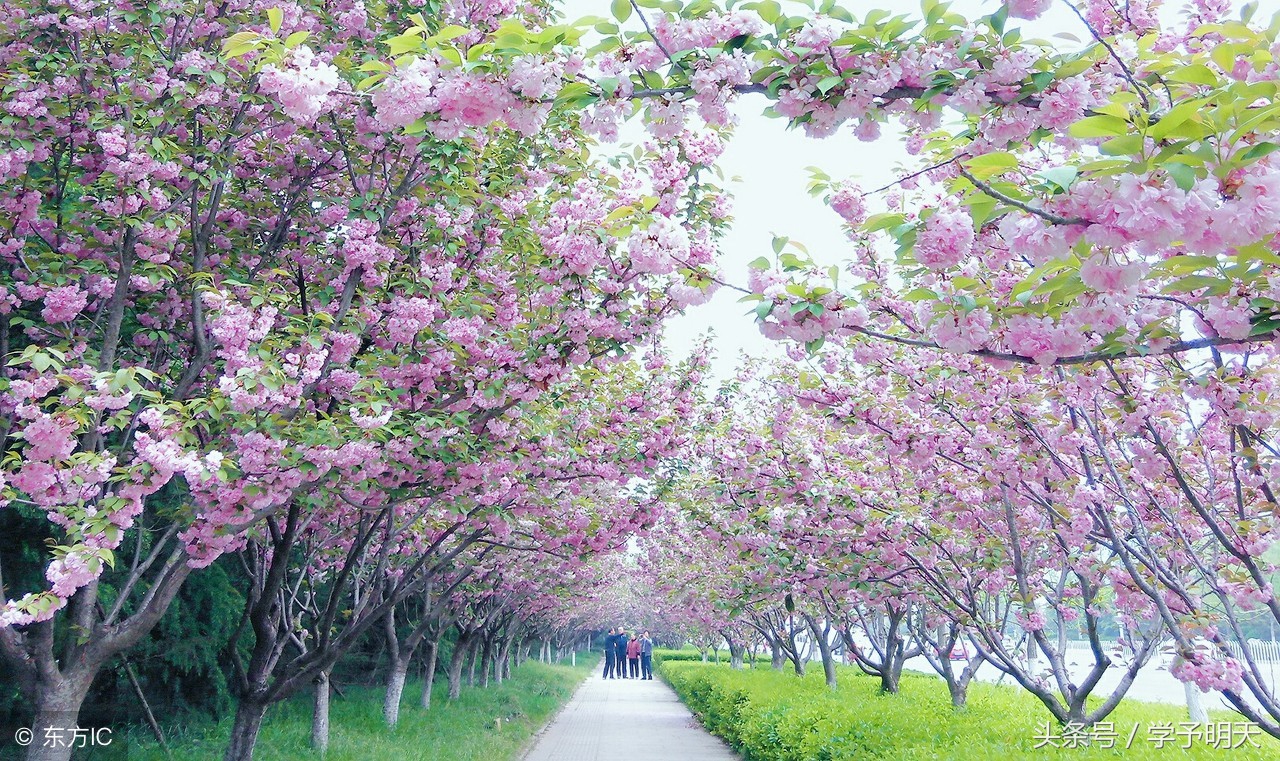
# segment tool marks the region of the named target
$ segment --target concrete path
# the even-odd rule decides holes
[[[737,761],[738,757],[727,745],[704,729],[665,683],[658,680],[603,680],[598,670],[579,689],[558,716],[539,735],[524,761]]]

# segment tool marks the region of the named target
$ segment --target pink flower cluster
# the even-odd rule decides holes
[[[1193,683],[1202,691],[1241,690],[1243,667],[1235,658],[1210,658],[1198,653],[1191,658],[1176,658],[1169,672],[1181,681]]]
[[[1031,20],[1037,18],[1044,13],[1054,0],[1007,0],[1005,4],[1009,11],[1011,17]]]
[[[953,267],[970,254],[976,237],[971,216],[948,201],[938,208],[925,222],[917,237],[914,250],[915,258],[923,265],[931,269],[938,270]]]
[[[286,114],[292,119],[302,124],[311,124],[322,113],[330,107],[330,95],[341,86],[340,74],[332,64],[316,58],[314,53],[308,46],[300,46],[292,51],[287,66],[282,69],[273,64],[264,67],[259,76],[260,85],[263,92],[277,97]]]
[[[431,93],[438,77],[438,67],[433,59],[419,57],[387,77],[373,95],[371,101],[375,108],[375,118],[382,127],[389,129],[407,127],[438,105]]]
[[[21,435],[29,444],[26,454],[29,459],[42,462],[65,460],[74,451],[76,444],[74,437],[77,426],[73,421],[67,419],[59,420],[42,412],[36,412],[34,418],[23,429]]]
[[[965,353],[985,348],[991,336],[992,316],[987,308],[983,307],[967,312],[960,310],[947,310],[938,315],[930,326],[933,340],[940,346],[950,351]]]
[[[43,319],[51,323],[67,322],[75,318],[87,305],[87,294],[75,284],[50,289],[45,297],[45,306],[41,312]]]
[[[72,551],[51,562],[46,569],[46,579],[51,583],[51,592],[59,598],[68,599],[78,590],[95,580],[101,571],[102,563],[99,557]]]
[[[855,226],[859,225],[866,219],[866,206],[864,193],[858,185],[849,181],[839,183],[833,188],[833,192],[828,201],[829,206],[848,224]]]
[[[376,223],[363,219],[352,219],[347,222],[343,241],[337,252],[345,266],[338,282],[345,282],[348,277],[357,270],[362,272],[361,278],[363,283],[370,286],[377,286],[384,281],[385,276],[381,271],[381,267],[395,258],[395,251],[378,240],[379,227]]]
[[[690,243],[688,235],[684,228],[674,220],[664,217],[658,217],[645,229],[634,233],[628,240],[628,250],[632,268],[639,272],[658,274],[666,274],[672,272],[679,264],[688,258],[690,251]]]

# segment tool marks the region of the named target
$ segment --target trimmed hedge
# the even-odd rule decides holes
[[[1176,729],[1187,716],[1177,707],[1128,701],[1110,716],[1117,738],[1114,748],[1035,748],[1037,735],[1043,735],[1050,715],[1034,698],[1019,688],[981,683],[970,686],[968,708],[958,711],[952,709],[944,683],[931,675],[904,674],[899,695],[879,694],[879,681],[851,668],[840,667],[838,690],[827,690],[819,668],[803,678],[770,669],[735,670],[719,665],[665,659],[658,671],[712,734],[722,737],[749,761],[832,761],[839,759],[970,759],[978,761],[1031,758],[1191,758],[1280,759],[1280,743],[1265,735],[1255,738],[1262,748],[1215,749],[1202,742],[1184,751],[1185,736],[1158,750],[1146,734],[1151,723],[1168,722]],[[1214,713],[1212,721],[1240,722],[1235,714]],[[1135,723],[1139,728],[1133,747],[1125,750],[1125,742]]]
[[[702,662],[702,654],[695,649],[685,648],[679,650],[669,649],[654,649],[653,660],[656,664],[666,661],[671,662]],[[727,665],[730,661],[731,657],[727,649],[721,648],[719,658],[721,663]],[[754,657],[756,663],[770,664],[770,655],[757,653]],[[714,663],[716,657],[714,653],[709,653],[707,663]],[[751,663],[751,656],[744,656],[744,663]]]

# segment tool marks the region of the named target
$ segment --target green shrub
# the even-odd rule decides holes
[[[1264,735],[1256,738],[1261,748],[1215,749],[1202,742],[1185,751],[1178,741],[1158,750],[1144,734],[1151,724],[1166,722],[1176,727],[1187,718],[1179,707],[1126,701],[1110,717],[1117,736],[1115,748],[1036,748],[1036,737],[1044,733],[1051,717],[1035,699],[1018,688],[981,683],[971,685],[967,709],[953,710],[943,682],[929,675],[904,674],[898,695],[880,694],[878,680],[851,668],[839,668],[839,688],[830,691],[817,669],[804,678],[770,669],[736,669],[677,658],[662,658],[659,672],[711,732],[723,738],[749,761],[834,761],[838,759],[947,759],[985,761],[1026,758],[1199,758],[1280,759],[1280,743]],[[1136,725],[1141,728],[1130,750],[1124,747],[1128,731]],[[1210,716],[1215,722],[1239,722],[1238,715],[1223,713]]]
[[[685,661],[702,662],[703,657],[700,651],[687,647],[679,650],[665,649],[654,649],[653,658],[655,664],[665,661]],[[722,648],[719,652],[719,663],[726,664],[730,663],[730,655],[727,649]],[[757,663],[769,664],[771,659],[769,655],[756,653],[753,660]],[[716,658],[715,652],[708,652],[707,658],[709,662],[714,662]],[[744,663],[751,663],[751,656],[744,656]]]

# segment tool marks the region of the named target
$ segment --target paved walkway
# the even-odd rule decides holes
[[[603,680],[598,669],[579,689],[563,710],[538,737],[523,761],[737,761],[738,757],[728,746],[705,730],[665,683],[658,680]]]

